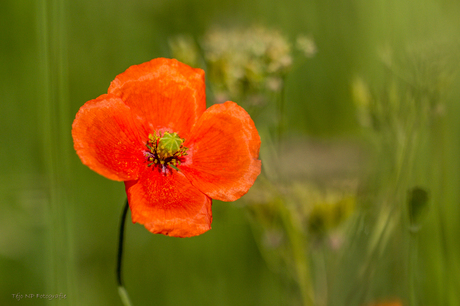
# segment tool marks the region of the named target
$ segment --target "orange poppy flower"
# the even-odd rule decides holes
[[[129,68],[112,81],[107,93],[85,103],[78,112],[72,126],[72,133],[75,149],[83,163],[96,172],[112,180],[124,181],[132,216],[133,223],[142,223],[150,232],[179,237],[188,237],[201,234],[211,228],[212,216],[211,208],[212,200],[233,201],[245,194],[253,184],[261,169],[261,162],[258,158],[260,143],[260,137],[251,118],[245,110],[232,101],[214,105],[206,110],[204,70],[192,68],[173,59],[158,58]]]

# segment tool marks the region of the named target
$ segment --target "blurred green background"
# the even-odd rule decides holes
[[[244,27],[256,24],[279,30],[292,42],[300,34],[312,35],[318,51],[314,58],[299,61],[287,76],[284,93],[285,111],[283,137],[295,136],[315,140],[358,139],[379,152],[380,140],[368,135],[359,124],[351,88],[354,77],[359,76],[378,92],[385,88],[385,73],[379,51],[388,46],[398,54],[410,44],[424,43],[442,51],[447,45],[455,56],[460,32],[460,3],[446,0],[309,1],[301,0],[268,1],[264,0],[155,0],[81,0],[77,1],[49,0],[24,1],[7,0],[0,2],[0,92],[2,96],[0,118],[0,305],[120,305],[115,279],[115,266],[119,220],[125,197],[124,184],[107,180],[83,166],[74,151],[71,136],[71,124],[78,109],[87,101],[104,93],[115,76],[131,66],[158,57],[171,57],[167,39],[183,33],[199,38],[214,25]],[[215,202],[213,206],[214,220],[212,230],[199,237],[180,239],[151,234],[140,225],[127,224],[124,270],[125,283],[134,305],[291,305],[292,284],[266,265],[253,233],[243,204]],[[418,305],[460,305],[460,221],[460,95],[458,78],[452,76],[449,86],[442,93],[445,109],[442,116],[422,129],[421,144],[414,150],[409,173],[398,193],[400,201],[410,187],[421,185],[429,191],[430,208],[418,238],[418,268],[417,285]],[[388,239],[391,246],[368,258],[368,246],[373,241],[368,234],[382,210],[370,204],[352,223],[347,250],[333,259],[334,269],[328,270],[337,277],[327,292],[327,305],[362,305],[378,299],[399,298],[406,304],[408,297],[403,259],[412,247],[404,224],[397,222]],[[368,193],[379,195],[379,189],[391,179],[383,156],[375,153],[368,171],[375,174],[365,188]],[[66,300],[14,299],[15,294],[67,294]],[[372,203],[372,195],[361,202]],[[453,60],[447,67],[454,67],[458,60]]]

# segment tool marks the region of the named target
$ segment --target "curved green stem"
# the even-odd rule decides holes
[[[124,235],[125,223],[128,210],[129,206],[128,200],[127,199],[124,207],[121,218],[119,236],[119,240],[117,258],[117,264],[116,271],[118,287],[118,292],[122,301],[123,305],[128,306],[132,305],[130,301],[129,296],[123,284],[122,277],[122,264]]]

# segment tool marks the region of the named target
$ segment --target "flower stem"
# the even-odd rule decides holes
[[[409,267],[409,298],[410,306],[418,306],[417,296],[416,291],[417,293],[417,283],[416,285],[417,280],[416,273],[417,269],[418,249],[418,233],[414,233],[410,232],[409,241],[409,263],[408,261]]]
[[[47,259],[44,267],[47,273],[45,285],[46,290],[50,292],[64,292],[69,298],[65,302],[70,306],[79,304],[76,292],[78,280],[76,269],[76,265],[74,245],[74,216],[73,190],[70,186],[72,181],[70,173],[74,173],[69,162],[73,154],[68,129],[71,125],[69,109],[69,75],[67,70],[68,62],[67,24],[68,17],[67,0],[36,0],[35,4],[37,35],[36,39],[38,56],[36,65],[38,74],[36,96],[36,102],[38,113],[37,127],[41,127],[41,137],[42,149],[39,155],[43,156],[44,176],[47,197],[43,207],[47,213],[46,232],[46,246],[41,254]]]
[[[126,217],[128,212],[129,204],[127,199],[124,207],[120,221],[119,242],[118,246],[117,263],[116,271],[118,287],[118,292],[122,301],[123,305],[128,306],[132,305],[129,298],[128,294],[123,284],[122,277],[122,265],[124,234],[125,225]]]
[[[311,280],[310,263],[309,254],[307,250],[308,246],[308,242],[302,232],[297,229],[292,212],[283,205],[285,203],[279,202],[280,215],[281,215],[289,242],[291,247],[293,263],[295,268],[295,278],[297,282],[300,293],[301,303],[302,306],[313,306],[315,303],[313,285]]]
[[[277,100],[277,123],[276,136],[276,140],[278,148],[279,151],[280,149],[281,137],[282,133],[283,135],[285,122],[284,123],[285,102],[285,86],[286,76],[283,76],[282,81],[282,85],[280,95],[278,99]]]

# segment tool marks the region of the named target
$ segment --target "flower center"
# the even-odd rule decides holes
[[[168,170],[172,172],[172,168],[179,172],[178,166],[185,160],[184,158],[187,154],[188,148],[183,146],[184,139],[180,138],[177,133],[171,133],[167,132],[161,133],[154,132],[154,134],[149,134],[149,138],[146,144],[148,151],[145,152],[149,167],[155,165],[166,175]]]

